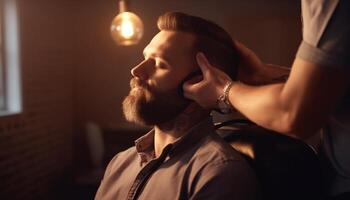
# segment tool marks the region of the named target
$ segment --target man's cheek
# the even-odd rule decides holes
[[[184,75],[179,73],[167,73],[166,76],[160,76],[151,80],[148,83],[149,86],[151,90],[154,90],[160,92],[166,92],[170,90],[173,90],[178,87],[179,83],[180,85],[183,79],[184,79]]]

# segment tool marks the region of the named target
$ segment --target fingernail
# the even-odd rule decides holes
[[[196,56],[198,64],[200,65],[204,65],[205,64],[204,59],[205,58],[203,53],[201,52],[197,53],[197,56]]]
[[[203,52],[198,52],[197,56],[203,58],[201,59],[205,58],[205,56]]]

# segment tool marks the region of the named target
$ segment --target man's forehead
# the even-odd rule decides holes
[[[193,47],[194,37],[192,34],[184,32],[176,31],[172,31],[162,30],[157,34],[155,35],[149,44],[145,47],[144,52],[145,53],[161,52],[166,53],[175,53],[179,51],[185,51],[189,50]]]

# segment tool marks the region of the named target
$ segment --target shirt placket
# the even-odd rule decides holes
[[[127,196],[127,200],[134,200],[138,199],[138,198],[146,184],[148,180],[151,176],[161,165],[167,157],[172,147],[171,143],[165,147],[160,156],[160,157],[149,162],[138,174],[129,191]]]

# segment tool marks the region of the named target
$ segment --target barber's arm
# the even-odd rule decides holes
[[[309,137],[322,127],[337,103],[344,93],[347,83],[346,74],[339,70],[331,70],[326,66],[319,66],[301,59],[297,58],[293,64],[291,72],[286,83],[281,83],[258,86],[254,86],[235,81],[229,92],[229,100],[233,107],[234,107],[248,118],[259,125],[272,130],[292,136],[300,138],[305,138]],[[203,80],[196,83],[189,83],[184,85],[184,92],[185,96],[194,100],[204,107],[214,107],[217,99],[221,94],[227,82],[231,81],[227,75],[210,64],[203,54],[197,54],[197,60],[203,73]]]

